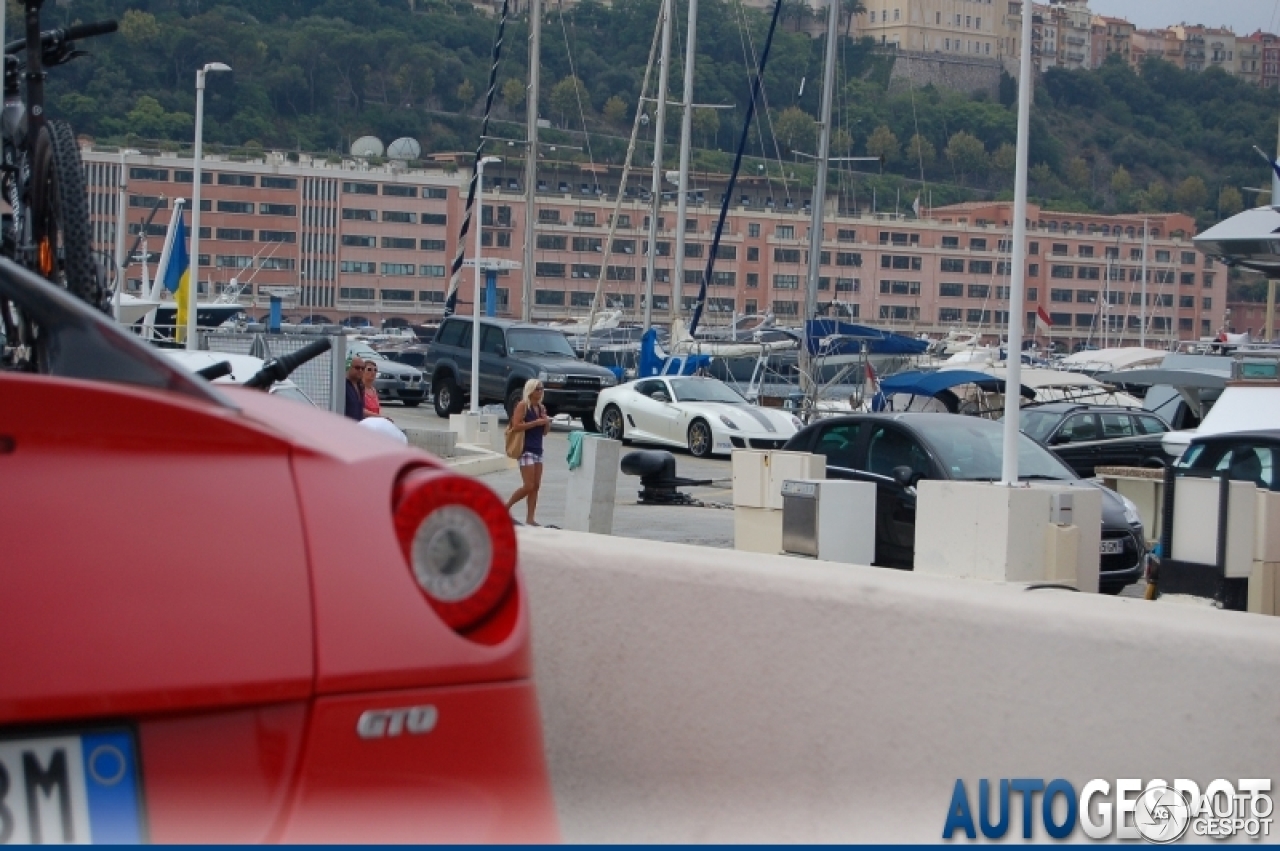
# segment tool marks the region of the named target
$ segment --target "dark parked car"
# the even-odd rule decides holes
[[[1094,476],[1097,466],[1165,467],[1175,460],[1163,449],[1162,438],[1170,429],[1165,421],[1151,412],[1126,407],[1093,405],[1067,402],[1054,402],[1027,408],[1020,412],[1020,427],[1023,432],[1050,449],[1079,475],[1086,478]]]
[[[413,344],[400,348],[387,350],[381,353],[390,360],[412,367],[421,371],[425,369],[429,348],[428,344]]]
[[[1231,480],[1253,482],[1257,487],[1280,492],[1280,430],[1257,431],[1217,434],[1194,438],[1177,463],[1177,475],[1210,475],[1225,470]]]
[[[479,382],[480,404],[503,404],[509,416],[520,401],[525,381],[536,378],[542,381],[545,392],[544,403],[552,416],[563,413],[578,417],[589,431],[597,431],[594,412],[599,391],[618,383],[614,373],[607,369],[579,360],[562,331],[549,327],[498,319],[482,319],[481,324],[480,369]],[[453,317],[444,321],[429,348],[424,373],[429,376],[437,414],[442,417],[462,412],[470,387],[473,322],[471,318]]]
[[[348,356],[358,356],[377,365],[377,374],[374,387],[381,401],[398,400],[408,407],[418,407],[426,397],[426,383],[420,370],[407,365],[390,360],[386,354],[375,350],[367,344],[359,341],[349,341],[347,345]]]
[[[876,565],[909,568],[913,567],[916,513],[916,485],[920,479],[947,479],[965,481],[995,481],[1001,478],[1003,426],[1000,422],[951,414],[901,413],[852,415],[821,420],[799,431],[783,449],[818,453],[827,456],[827,477],[868,481],[877,484]],[[1080,479],[1042,446],[1024,436],[1019,445],[1020,478],[1027,481],[1050,481],[1100,488],[1103,492],[1100,589],[1105,593],[1116,593],[1139,578],[1146,549],[1141,519],[1135,506],[1125,498],[1092,482]]]

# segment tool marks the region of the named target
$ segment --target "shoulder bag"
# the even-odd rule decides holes
[[[519,459],[523,453],[525,440],[525,432],[522,430],[516,430],[512,427],[518,423],[514,415],[510,420],[505,435],[505,452],[507,456],[512,459]]]

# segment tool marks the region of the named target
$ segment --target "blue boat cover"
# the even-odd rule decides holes
[[[1003,392],[1005,381],[985,373],[969,370],[954,370],[924,371],[916,370],[896,374],[880,381],[880,390],[884,395],[903,394],[922,396],[933,396],[940,392],[959,385],[972,384],[987,392]],[[1020,394],[1028,398],[1034,398],[1034,390],[1023,386]]]
[[[712,359],[709,355],[672,356],[664,357],[659,354],[657,346],[657,329],[651,327],[644,334],[642,338],[636,378],[644,378],[662,375],[677,375],[688,376],[693,375],[700,369],[707,369]]]
[[[841,322],[836,319],[811,319],[806,322],[808,346],[810,354],[855,354],[861,351],[861,343],[865,341],[871,354],[910,355],[926,352],[928,341],[886,331],[882,329]],[[821,345],[822,339],[832,335],[840,335],[855,338],[837,341],[834,345],[825,347]]]

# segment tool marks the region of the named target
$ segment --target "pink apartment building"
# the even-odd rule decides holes
[[[262,286],[297,287],[284,306],[290,318],[403,323],[433,322],[441,316],[469,178],[467,170],[366,168],[270,155],[252,163],[206,158],[200,253],[200,291],[218,296],[236,280],[246,312],[261,316],[269,303]],[[956,327],[996,337],[1008,318],[1011,203],[966,204],[911,213],[905,200],[895,212],[856,187],[827,202],[818,296],[820,311],[902,331],[937,334]],[[1147,215],[1147,306],[1140,304],[1144,217],[1057,213],[1031,206],[1026,280],[1027,319],[1042,305],[1054,320],[1053,339],[1068,342],[1136,342],[1145,316],[1150,340],[1187,339],[1216,334],[1224,322],[1226,271],[1199,253],[1190,242],[1195,222],[1182,214]],[[707,322],[727,322],[734,314],[773,312],[782,323],[799,322],[803,308],[810,218],[808,188],[751,175],[737,184],[708,293]],[[618,170],[549,162],[539,179],[531,312],[534,320],[586,315],[599,278],[618,186]],[[603,291],[606,302],[639,320],[643,299],[650,205],[647,175],[633,180],[624,192]],[[173,155],[126,155],[128,245],[156,197],[166,196],[146,244],[155,264],[175,198],[191,194],[191,160]],[[483,195],[485,255],[523,261],[523,167],[516,161],[487,170]],[[691,181],[681,305],[692,306],[707,260],[725,183],[721,175],[699,174]],[[113,255],[121,155],[85,150],[97,249]],[[664,197],[656,243],[654,321],[668,322],[675,294],[676,199]],[[517,269],[498,278],[498,311],[520,318],[524,271]],[[460,295],[470,304],[473,273],[464,270]],[[129,287],[137,288],[142,268],[135,262],[125,274]]]

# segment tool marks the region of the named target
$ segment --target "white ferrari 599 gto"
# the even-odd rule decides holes
[[[600,392],[594,416],[604,436],[627,443],[632,441],[687,447],[696,458],[729,453],[735,448],[775,449],[780,447],[803,425],[798,419],[785,411],[752,405],[735,390],[717,379],[706,377],[661,376],[637,380]]]

